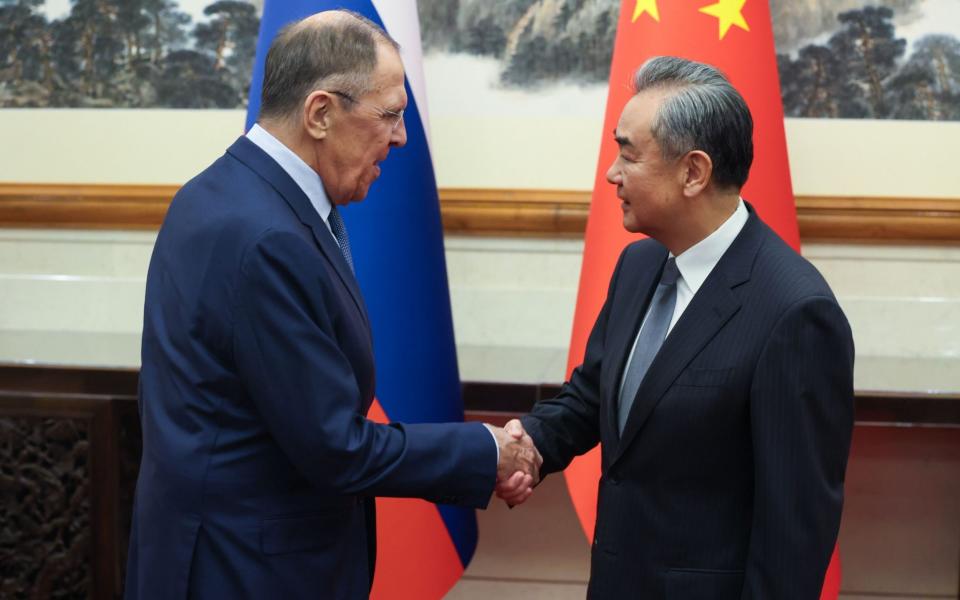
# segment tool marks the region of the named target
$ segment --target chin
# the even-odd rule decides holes
[[[370,190],[376,179],[377,178],[370,178],[370,179],[358,181],[350,202],[355,202],[360,201],[366,198]]]
[[[628,215],[624,215],[622,223],[624,229],[631,233],[641,233],[641,226],[637,223],[635,219]]]
[[[348,202],[359,202],[363,200],[367,197],[369,190],[369,186],[364,186],[357,189]]]

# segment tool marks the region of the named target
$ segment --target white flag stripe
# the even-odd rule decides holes
[[[371,0],[389,34],[401,44],[401,55],[405,70],[424,128],[428,146],[430,146],[430,133],[425,82],[423,67],[422,49],[416,0]]]

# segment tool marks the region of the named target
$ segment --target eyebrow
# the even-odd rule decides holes
[[[621,148],[625,146],[632,146],[632,144],[628,138],[624,136],[617,134],[616,130],[613,131],[614,138],[616,142]]]
[[[395,104],[382,107],[382,109],[391,113],[398,114],[406,111],[407,103],[401,104]]]

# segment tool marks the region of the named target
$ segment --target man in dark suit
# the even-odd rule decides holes
[[[364,418],[374,398],[374,369],[370,327],[352,267],[348,241],[336,206],[363,199],[390,149],[404,145],[404,74],[396,43],[380,28],[356,14],[331,10],[287,27],[276,37],[266,60],[262,107],[258,125],[176,194],[158,236],[147,278],[140,396],[143,454],[135,501],[126,587],[126,598],[366,598],[372,581],[375,550],[374,496],[420,497],[448,504],[485,507],[498,477],[528,488],[540,462],[535,450],[500,430],[477,423],[411,425],[374,423]]]
[[[602,443],[601,474],[589,589],[590,598],[817,600],[835,542],[841,515],[844,476],[853,423],[852,378],[854,352],[850,328],[831,290],[816,269],[784,243],[738,195],[752,163],[752,118],[742,96],[711,66],[671,57],[650,59],[635,75],[636,94],[625,106],[614,134],[621,150],[606,174],[622,202],[624,228],[651,236],[624,249],[611,279],[608,295],[589,338],[584,359],[556,398],[538,403],[521,422],[543,456],[543,474],[564,469],[573,458]],[[522,500],[527,492],[506,482],[498,486],[498,494],[513,504]],[[521,431],[515,421],[507,429]]]

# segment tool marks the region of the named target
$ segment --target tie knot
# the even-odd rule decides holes
[[[660,285],[671,286],[675,285],[680,274],[676,265],[676,261],[674,257],[670,257],[667,261],[665,265],[661,276]]]

